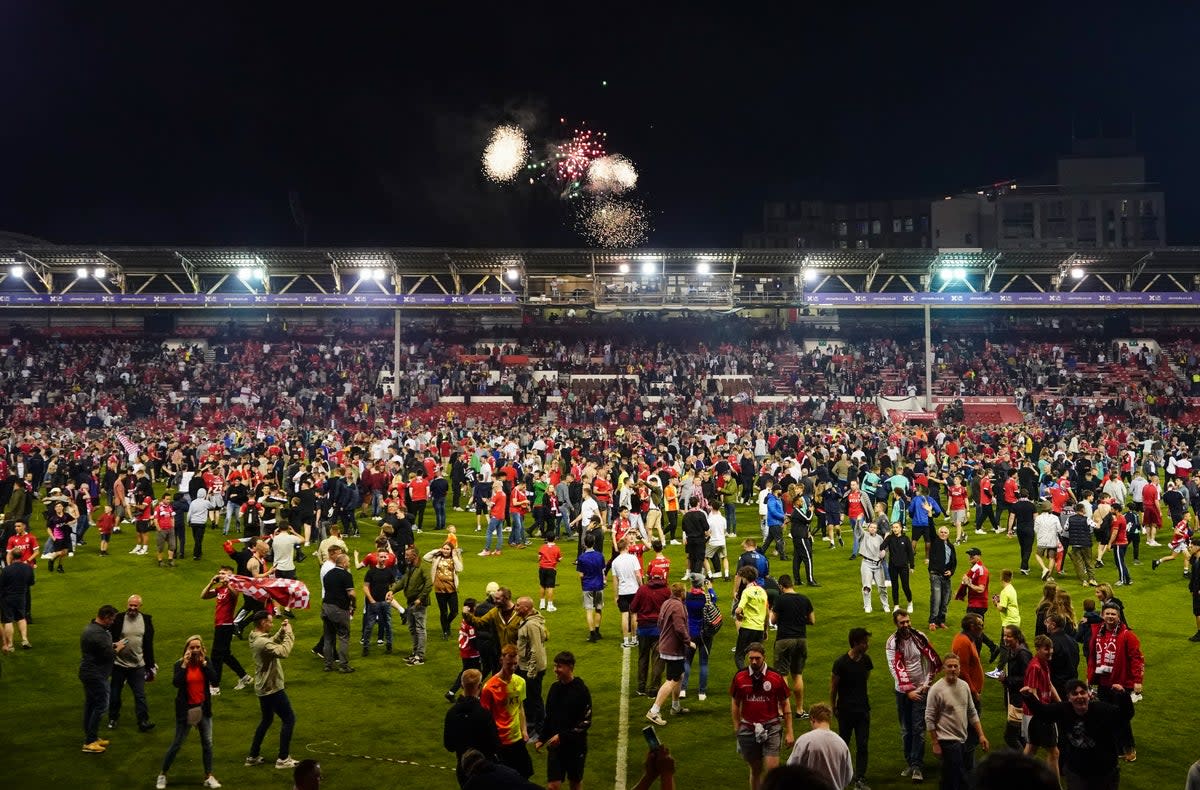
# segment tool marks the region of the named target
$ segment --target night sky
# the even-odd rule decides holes
[[[936,196],[1003,179],[1051,173],[1055,155],[1070,148],[1072,122],[1080,136],[1136,132],[1151,175],[1166,191],[1168,240],[1173,244],[1200,243],[1200,103],[1196,101],[1200,13],[1192,3],[1008,3],[985,15],[971,4],[839,4],[791,3],[805,12],[768,13],[764,4],[710,4],[749,9],[701,15],[681,4],[518,4],[436,4],[445,11],[410,12],[411,2],[376,16],[335,10],[303,12],[299,3],[6,3],[0,17],[3,178],[0,228],[66,243],[300,244],[288,193],[298,193],[313,245],[384,243],[417,246],[583,246],[572,230],[571,209],[542,186],[489,184],[480,173],[480,153],[494,124],[517,120],[541,140],[558,135],[560,116],[608,132],[608,148],[628,155],[640,169],[639,195],[653,215],[652,245],[738,246],[743,232],[760,225],[762,201],[771,197],[861,199]]]

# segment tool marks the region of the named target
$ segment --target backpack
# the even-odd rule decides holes
[[[707,637],[712,637],[719,631],[723,624],[723,617],[719,609],[710,597],[706,599],[702,613],[702,632]]]

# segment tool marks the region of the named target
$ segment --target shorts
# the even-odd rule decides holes
[[[294,580],[297,578],[297,574],[295,570],[288,570],[276,569],[274,572],[275,577],[278,578]]]
[[[539,586],[548,589],[556,587],[556,577],[557,573],[556,569],[538,568]]]
[[[912,535],[911,540],[913,544],[923,540],[928,543],[930,540],[930,527],[914,525],[912,528]]]
[[[475,515],[480,516],[487,515],[488,511],[488,504],[483,500],[475,499]]]
[[[782,726],[777,720],[772,724],[764,725],[767,732],[767,739],[761,743],[756,740],[754,730],[739,729],[737,736],[737,743],[738,751],[746,761],[760,760],[765,757],[775,757],[779,755],[782,738]]]
[[[588,611],[602,611],[604,603],[604,590],[598,590],[596,591],[583,591],[582,596],[584,609]]]
[[[774,660],[772,666],[776,671],[786,675],[802,675],[808,656],[806,638],[792,638],[782,639],[776,638]]]
[[[1188,545],[1186,541],[1176,545],[1173,541],[1169,546],[1170,552],[1173,554],[1186,554],[1188,550]]]
[[[706,544],[705,549],[705,558],[711,560],[723,560],[725,556],[725,546],[722,545]]]
[[[218,494],[209,497],[209,510],[221,510],[224,506],[224,500],[222,496]]]
[[[1057,546],[1053,547],[1038,547],[1037,552],[1038,556],[1044,559],[1052,562],[1056,561],[1057,555]]]
[[[619,611],[623,613],[627,613],[634,596],[632,593],[627,595],[618,595],[617,600],[617,606]]]
[[[1200,595],[1194,593],[1192,600],[1192,605],[1193,615],[1200,618]]]
[[[1043,717],[1035,717],[1023,714],[1021,728],[1023,738],[1031,745],[1041,748],[1056,748],[1058,744],[1057,726]]]
[[[966,510],[954,510],[950,511],[950,520],[956,527],[966,523],[968,514]]]
[[[21,601],[0,600],[0,623],[7,624],[14,623],[26,619],[25,602]]]
[[[663,659],[664,669],[664,676],[667,681],[678,681],[682,679],[684,670],[685,663],[685,659]]]
[[[587,753],[586,745],[573,745],[566,746],[562,745],[548,749],[547,770],[547,779],[551,782],[561,782],[565,779],[578,783],[582,781]]]
[[[165,547],[174,552],[177,546],[177,542],[176,535],[173,528],[168,530],[158,530],[156,542],[157,550],[161,552]]]
[[[138,534],[144,534],[150,532],[153,528],[150,521],[146,520],[137,520],[135,523],[135,529]]]
[[[72,544],[69,537],[64,539],[55,539],[52,544],[54,552],[68,551],[72,550]]]

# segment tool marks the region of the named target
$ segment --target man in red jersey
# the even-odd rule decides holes
[[[209,689],[213,696],[220,695],[220,683],[223,667],[227,664],[239,679],[234,690],[240,690],[252,684],[253,679],[232,653],[231,646],[235,632],[234,619],[237,606],[238,595],[229,588],[227,582],[234,572],[232,567],[223,565],[202,591],[201,600],[216,599],[214,615],[214,634],[211,656],[214,668],[215,684]]]
[[[735,675],[730,687],[732,724],[739,752],[749,765],[751,790],[759,788],[763,775],[779,765],[779,751],[783,743],[790,747],[794,744],[792,713],[790,702],[791,694],[785,679],[778,673],[767,667],[764,645],[760,642],[752,642],[746,648],[747,666]]]

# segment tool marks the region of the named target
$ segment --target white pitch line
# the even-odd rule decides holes
[[[627,755],[628,743],[627,731],[629,720],[629,693],[632,649],[622,648],[623,658],[619,712],[619,724],[617,736],[616,755],[616,772],[614,784],[614,790],[626,790]]]

